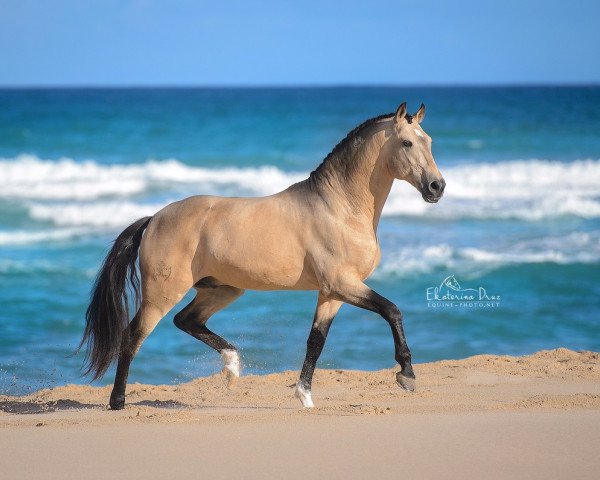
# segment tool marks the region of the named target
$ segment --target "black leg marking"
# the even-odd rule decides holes
[[[413,392],[415,388],[415,375],[412,366],[411,353],[407,343],[403,327],[403,315],[396,305],[391,302],[384,297],[371,290],[370,299],[370,303],[375,307],[373,310],[380,314],[386,320],[390,326],[394,340],[395,354],[395,360],[399,363],[401,370],[396,377],[398,383],[405,389]]]
[[[225,339],[208,329],[205,324],[191,323],[183,324],[179,323],[174,324],[183,331],[189,334],[219,352],[226,349],[236,350],[236,347],[229,343]]]
[[[118,361],[114,385],[111,394],[109,402],[110,409],[115,410],[120,410],[124,408],[126,387],[130,365],[142,341],[142,337],[138,329],[140,316],[139,311],[126,329],[123,336],[122,345]]]
[[[317,362],[322,351],[332,322],[337,312],[341,306],[343,302],[326,298],[320,294],[319,297],[311,330],[307,342],[307,350],[299,380],[296,386],[295,394],[301,401],[304,407],[309,408],[314,406],[312,401],[311,394],[312,379]]]
[[[125,402],[125,390],[130,366],[133,356],[122,353],[119,357],[115,381],[109,402],[110,409],[115,410],[120,410],[124,408]]]
[[[300,376],[300,382],[303,388],[308,391],[311,391],[312,379],[317,361],[323,349],[332,318],[324,326],[324,331],[322,331],[317,327],[312,327],[307,343],[307,352]]]
[[[233,287],[223,285],[217,286],[215,281],[211,279],[211,286],[198,290],[197,296],[180,312],[175,316],[174,323],[178,328],[204,343],[219,352],[226,350],[236,350],[236,347],[206,327],[206,323],[213,314],[224,308],[242,295],[244,291]]]
[[[335,296],[343,301],[358,307],[363,308],[378,313],[387,321],[390,326],[394,340],[395,354],[395,358],[402,370],[397,374],[397,382],[404,388],[411,391],[415,390],[415,375],[412,367],[411,354],[406,339],[403,327],[403,317],[401,312],[396,305],[384,297],[372,290],[361,282],[360,284],[349,287],[347,291],[342,291]]]
[[[236,347],[206,327],[206,323],[213,314],[222,309],[243,294],[244,290],[224,285],[219,285],[216,280],[211,277],[207,277],[204,282],[206,286],[198,291],[197,295],[191,303],[175,316],[174,323],[178,328],[194,337],[220,353],[224,364],[223,372],[227,381],[228,387],[232,389],[240,375],[240,358]]]

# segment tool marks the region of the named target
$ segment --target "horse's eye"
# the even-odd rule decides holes
[[[409,140],[403,140],[403,142],[402,142],[405,147],[411,147],[413,145],[411,141]]]

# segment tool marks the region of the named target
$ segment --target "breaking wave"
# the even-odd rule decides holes
[[[0,159],[0,200],[20,205],[32,220],[48,223],[61,227],[91,227],[118,228],[141,216],[152,214],[171,201],[197,193],[236,196],[255,196],[272,194],[308,176],[308,172],[286,172],[274,166],[239,168],[205,168],[188,166],[174,159],[159,161],[152,160],[139,164],[105,165],[90,161],[78,162],[71,159],[44,160],[32,155],[21,155],[12,159]],[[402,216],[441,219],[517,219],[533,221],[562,216],[600,218],[600,160],[561,162],[541,160],[526,160],[450,166],[442,169],[447,182],[446,195],[438,205],[426,204],[412,187],[404,182],[396,182],[383,212],[383,216]],[[0,243],[8,240],[0,235]]]
[[[252,168],[219,168],[213,169],[189,166],[174,159],[159,161],[151,160],[141,164],[103,165],[90,160],[78,162],[68,158],[63,158],[56,161],[40,159],[32,155],[21,155],[13,159],[0,159],[0,179],[5,187],[0,193],[0,198],[39,200],[87,201],[110,197],[133,197],[162,190],[175,192],[183,187],[192,186],[195,193],[230,195],[265,195],[277,192],[306,177],[305,173],[288,173],[272,166],[264,166]]]

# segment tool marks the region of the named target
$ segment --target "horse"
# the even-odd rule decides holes
[[[405,101],[392,113],[369,119],[348,133],[307,178],[272,196],[248,198],[194,196],[169,204],[154,215],[137,220],[119,234],[99,270],[86,313],[86,325],[78,351],[86,343],[85,374],[99,379],[116,360],[117,366],[109,407],[114,410],[124,409],[126,386],[130,364],[144,341],[160,321],[193,287],[197,291],[194,299],[174,317],[174,325],[222,354],[224,376],[232,388],[240,374],[240,357],[236,347],[207,327],[208,318],[236,300],[247,290],[310,290],[318,292],[316,308],[307,344],[305,359],[294,392],[305,408],[313,407],[311,388],[313,374],[334,317],[344,302],[377,313],[389,324],[394,341],[395,359],[401,367],[395,379],[404,390],[415,391],[415,380],[410,351],[404,334],[402,313],[396,305],[370,288],[364,282],[380,263],[381,253],[377,237],[377,229],[383,207],[395,179],[405,180],[418,190],[425,202],[435,203],[443,196],[445,182],[432,156],[431,137],[420,127],[426,113],[423,103],[414,115],[407,114]],[[135,302],[135,315],[129,320],[131,300]]]

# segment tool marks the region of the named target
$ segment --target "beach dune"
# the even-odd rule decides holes
[[[2,467],[0,478],[320,478],[596,478],[600,469],[600,352],[577,352],[561,348],[522,357],[480,355],[461,360],[449,360],[416,365],[418,389],[414,394],[400,389],[394,382],[396,368],[374,372],[317,369],[313,386],[314,410],[301,409],[292,392],[298,372],[285,372],[262,376],[243,376],[235,390],[228,390],[220,374],[179,385],[129,385],[126,409],[119,411],[106,411],[110,388],[73,385],[43,390],[24,397],[0,396],[0,460]]]

